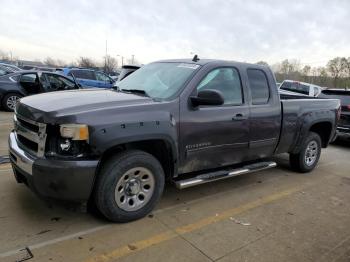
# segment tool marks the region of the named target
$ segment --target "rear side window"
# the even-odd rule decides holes
[[[247,71],[249,84],[251,92],[252,99],[252,103],[255,104],[265,104],[268,102],[270,95],[269,87],[267,78],[265,74],[262,70],[256,69],[248,69]]]
[[[310,86],[302,84],[298,82],[283,82],[283,83],[280,88],[281,89],[283,90],[295,92],[303,94],[309,95],[309,92]]]
[[[71,76],[74,75],[74,77],[83,79],[96,80],[94,73],[94,72],[87,70],[71,70],[69,74],[67,75]]]

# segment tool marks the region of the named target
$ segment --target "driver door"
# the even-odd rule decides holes
[[[194,107],[190,105],[182,106],[180,110],[180,158],[179,173],[185,173],[207,169],[211,169],[230,165],[244,161],[248,156],[249,130],[249,106],[244,99],[241,80],[238,70],[232,66],[212,69],[198,84],[192,95],[196,95],[200,90],[213,89],[220,91],[224,98],[224,104],[219,106],[202,106]]]

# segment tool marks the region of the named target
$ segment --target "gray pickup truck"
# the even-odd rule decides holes
[[[282,96],[280,99],[273,72],[267,67],[244,63],[213,60],[193,60],[171,60],[155,62],[144,66],[120,82],[115,90],[84,90],[55,92],[22,98],[17,104],[14,119],[15,127],[9,138],[10,157],[17,181],[27,185],[40,196],[73,201],[94,203],[107,219],[118,222],[124,222],[141,218],[150,212],[161,197],[166,179],[171,181],[180,189],[274,167],[276,163],[270,160],[273,155],[289,152],[291,168],[300,172],[308,172],[314,169],[320,157],[321,148],[325,148],[334,136],[340,113],[340,100]]]

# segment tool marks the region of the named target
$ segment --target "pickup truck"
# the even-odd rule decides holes
[[[340,114],[340,100],[307,98],[295,96],[291,99],[280,100],[273,72],[267,67],[244,63],[213,60],[184,59],[159,61],[143,66],[118,84],[118,88],[112,89],[64,91],[37,95],[23,98],[17,103],[14,118],[15,127],[9,136],[10,158],[17,182],[26,184],[40,196],[85,203],[93,203],[107,219],[117,222],[126,222],[141,218],[152,211],[162,194],[165,181],[171,181],[180,189],[265,169],[277,166],[271,157],[281,153],[289,153],[291,168],[300,172],[311,172],[318,163],[322,148],[326,147],[334,135]]]

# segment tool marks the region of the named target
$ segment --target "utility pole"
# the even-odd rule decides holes
[[[106,70],[107,64],[107,40],[106,38],[105,47],[105,65],[104,68],[105,66],[104,70]]]
[[[131,62],[133,66],[134,63],[134,56],[136,55],[132,55],[132,61]]]
[[[117,53],[117,57],[121,57],[122,61],[121,66],[122,68],[123,66],[124,62],[123,64],[124,56],[122,56],[118,54]]]

